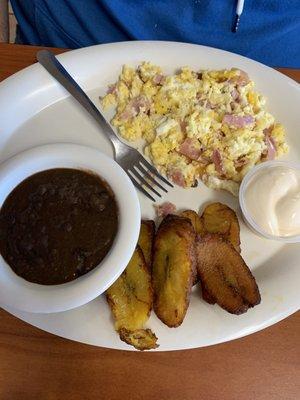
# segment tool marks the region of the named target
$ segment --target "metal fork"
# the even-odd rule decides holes
[[[37,53],[37,60],[86,110],[95,120],[99,124],[113,144],[114,150],[114,157],[117,162],[126,172],[135,186],[150,199],[155,202],[155,198],[151,194],[161,197],[161,195],[157,189],[159,188],[166,193],[167,190],[158,180],[173,188],[173,185],[166,179],[135,149],[127,145],[120,140],[113,130],[111,126],[82,89],[70,75],[56,58],[54,54],[47,50],[42,50]],[[150,190],[150,194],[146,189]]]

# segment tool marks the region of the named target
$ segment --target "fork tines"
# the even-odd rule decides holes
[[[130,169],[127,172],[134,185],[150,199],[154,202],[157,200],[150,194],[155,194],[156,196],[161,197],[161,195],[157,189],[160,189],[167,193],[168,191],[158,180],[158,179],[162,182],[171,187],[174,187],[169,181],[160,174],[158,172],[146,159],[142,159]]]

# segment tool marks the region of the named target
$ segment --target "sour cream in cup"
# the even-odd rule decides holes
[[[293,243],[300,242],[300,165],[293,163],[281,161],[268,161],[260,164],[250,170],[243,180],[239,192],[239,199],[244,219],[250,228],[260,235],[269,239],[278,240],[289,243]]]

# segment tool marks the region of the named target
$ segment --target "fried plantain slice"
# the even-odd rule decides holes
[[[158,340],[154,334],[150,334],[151,330],[145,330],[143,336],[140,332],[148,319],[152,308],[153,300],[153,293],[151,281],[151,277],[141,250],[138,245],[129,263],[124,271],[121,275],[106,292],[107,301],[110,307],[115,320],[115,329],[119,332],[120,338],[138,349],[144,350],[147,343],[147,349],[157,348],[156,340]]]
[[[203,285],[201,285],[202,291],[202,296],[203,300],[210,304],[215,304],[216,302],[214,298],[209,294]]]
[[[199,215],[193,210],[185,210],[180,213],[180,216],[190,219],[191,222],[194,228],[195,232],[201,236],[205,234],[205,230],[203,224],[203,222]]]
[[[235,314],[240,314],[246,312],[249,307],[253,307],[260,303],[261,297],[255,279],[249,269],[240,255],[231,244],[218,235],[209,234],[197,242],[196,249],[198,273],[200,277],[202,286],[205,290],[216,302],[216,303],[229,312]]]
[[[140,233],[139,235],[138,244],[142,251],[147,265],[150,272],[152,268],[152,266],[153,244],[155,232],[155,224],[153,220],[142,220],[141,223]]]
[[[201,218],[205,233],[209,233],[218,234],[229,241],[239,253],[240,251],[240,229],[238,219],[236,214],[231,208],[224,204],[220,203],[212,203],[205,207]]]
[[[176,327],[181,324],[185,316],[189,303],[191,289],[194,277],[195,265],[195,232],[189,219],[174,215],[169,215],[164,218],[159,227],[154,242],[154,254],[152,274],[152,278],[154,294],[154,309],[159,319],[170,327]]]
[[[185,210],[180,213],[180,216],[187,218],[190,220],[196,233],[197,234],[201,236],[205,234],[203,223],[200,217],[194,210],[188,210]],[[199,277],[196,268],[193,281],[193,286],[197,284],[199,281]]]
[[[133,346],[137,349],[142,351],[145,350],[154,349],[158,347],[156,335],[149,329],[137,329],[133,331],[130,331],[125,328],[120,328],[119,333],[120,339],[128,344]]]

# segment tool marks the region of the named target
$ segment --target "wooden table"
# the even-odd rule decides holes
[[[155,353],[136,353],[112,350],[85,345],[60,338],[33,327],[1,310],[0,315],[0,400],[60,400],[113,399],[140,400],[201,400],[295,400],[300,398],[300,313],[295,314],[283,321],[267,329],[247,337],[227,343],[205,348],[186,351]],[[0,80],[35,62],[36,47],[1,44],[0,49]],[[300,70],[281,69],[284,73],[300,82]],[[63,49],[55,49],[57,54]]]

